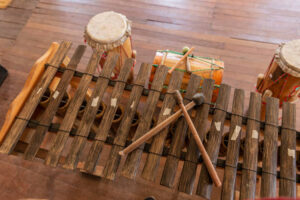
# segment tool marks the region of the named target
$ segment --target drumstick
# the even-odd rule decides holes
[[[199,150],[201,154],[207,169],[214,183],[217,187],[220,187],[222,184],[214,167],[203,145],[201,140],[193,123],[183,103],[183,99],[179,91],[177,89],[175,92],[175,96],[178,103],[182,111],[190,129],[193,136],[195,140]]]
[[[160,65],[164,65],[168,52],[168,50],[167,48],[167,52],[164,52]]]
[[[188,73],[192,73],[191,70],[190,58],[188,56],[186,59],[186,69]]]
[[[189,51],[185,53],[181,59],[172,67],[171,66],[171,70],[170,68],[168,72],[170,75],[174,70],[180,63],[181,62],[194,50],[194,47],[192,47]]]
[[[181,108],[180,110],[179,110],[169,117],[156,126],[144,135],[135,141],[123,150],[119,152],[119,155],[123,156],[131,152],[147,141],[149,139],[157,134],[163,129],[181,116],[182,112]],[[188,110],[192,109],[194,106],[203,104],[203,103],[205,99],[204,95],[201,93],[196,93],[193,97],[193,101],[189,103],[185,106],[185,109]]]

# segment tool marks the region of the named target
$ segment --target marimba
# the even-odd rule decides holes
[[[71,45],[70,41],[59,44],[53,43],[49,51],[36,62],[23,89],[10,107],[0,134],[2,143],[0,147],[0,153],[23,155],[25,159],[32,160],[36,158],[43,159],[45,164],[55,167],[59,165],[67,169],[75,169],[111,180],[116,178],[117,171],[121,170],[121,175],[132,179],[136,177],[138,170],[142,170],[141,177],[150,181],[160,180],[161,185],[177,189],[181,192],[191,194],[195,184],[197,194],[210,200],[213,187],[212,182],[199,154],[195,141],[190,137],[186,122],[182,117],[169,127],[164,129],[150,141],[132,152],[125,159],[124,164],[120,165],[121,158],[118,152],[144,134],[154,126],[167,118],[178,109],[172,91],[180,89],[183,73],[178,71],[173,71],[166,94],[161,92],[168,72],[168,67],[158,66],[149,90],[145,88],[151,68],[151,64],[142,64],[134,82],[130,84],[126,83],[133,60],[127,59],[117,79],[111,80],[111,74],[118,58],[117,54],[109,54],[102,71],[96,76],[95,72],[101,55],[93,53],[84,72],[78,72],[76,68],[86,48],[82,45],[78,46],[71,59],[67,59],[66,55]],[[260,122],[261,102],[261,94],[251,92],[248,114],[244,117],[244,90],[234,89],[232,112],[227,112],[231,90],[229,85],[221,84],[218,97],[215,103],[210,102],[214,87],[214,80],[192,75],[184,95],[184,103],[188,104],[195,93],[200,91],[207,97],[204,104],[190,111],[196,128],[214,165],[224,171],[221,199],[233,199],[238,192],[241,199],[252,199],[258,196],[265,197],[285,196],[296,197],[296,183],[300,182],[296,167],[296,144],[299,134],[295,129],[296,119],[295,104],[283,103],[282,126],[278,122],[279,102],[277,98],[267,98],[265,122]],[[104,149],[108,149],[109,155],[103,166],[99,167],[98,163]],[[175,177],[180,163],[184,163],[178,181]],[[163,159],[164,163],[162,175],[158,173],[159,164]],[[145,163],[141,166],[141,157],[143,153],[147,154]],[[197,167],[201,166],[200,176],[196,176]],[[255,190],[260,179],[260,194]],[[237,184],[236,178],[241,176],[241,183]]]

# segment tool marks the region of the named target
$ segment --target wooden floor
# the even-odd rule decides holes
[[[73,42],[73,51],[77,44],[82,44],[84,27],[92,16],[102,11],[113,10],[124,14],[133,22],[132,35],[134,47],[137,51],[137,67],[143,62],[152,62],[156,49],[168,49],[180,51],[183,45],[195,46],[195,55],[208,56],[225,60],[225,67],[224,82],[229,84],[233,87],[245,89],[248,102],[250,91],[255,91],[255,86],[257,74],[265,72],[278,44],[293,39],[300,38],[300,2],[292,0],[184,0],[41,0],[14,0],[10,7],[5,10],[0,10],[0,63],[8,69],[9,76],[0,89],[0,113],[0,125],[2,124],[9,104],[22,88],[32,64],[49,46],[54,41],[69,40]],[[199,199],[199,197],[181,194],[163,187],[159,187],[137,180],[137,183],[122,178],[115,183],[99,180],[61,169],[51,169],[39,163],[27,162],[15,157],[0,155],[0,185],[0,199],[32,198],[66,199],[99,199],[103,196],[107,199],[141,199],[152,194],[159,199]],[[87,51],[80,66],[83,70],[91,51]],[[297,103],[297,121],[300,122],[300,103]]]

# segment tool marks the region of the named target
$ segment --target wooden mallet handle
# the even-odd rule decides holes
[[[189,127],[198,147],[203,159],[209,173],[214,183],[217,187],[220,187],[222,184],[214,167],[210,159],[210,158],[205,149],[194,125],[183,103],[183,100],[181,95],[179,91],[177,90],[175,91],[175,95],[177,102],[178,102],[181,109],[187,122]]]
[[[120,154],[122,156],[131,152],[147,141],[149,139],[158,133],[163,129],[181,116],[182,112],[182,110],[180,109],[172,115],[163,121],[148,132],[146,134],[139,138],[123,150],[119,152],[119,156]],[[190,110],[191,109],[196,105],[194,101],[192,101],[185,106],[186,110]]]
[[[178,65],[194,50],[194,47],[192,47],[188,52],[187,51],[185,55],[184,53],[184,55],[174,66],[173,65],[171,69],[169,69],[168,73],[171,74]]]

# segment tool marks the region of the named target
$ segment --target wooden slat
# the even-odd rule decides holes
[[[138,126],[134,136],[132,140],[134,141],[136,140],[147,132],[150,128],[151,122],[158,100],[159,100],[160,92],[162,89],[165,78],[167,74],[168,68],[163,66],[159,66],[159,67],[156,71],[151,87],[152,90],[149,93],[146,104],[144,108],[143,113],[141,117],[140,122]],[[143,144],[140,148],[135,150],[128,155],[122,170],[122,175],[129,178],[134,178],[136,174],[137,170],[139,166],[141,156],[143,151],[144,146]]]
[[[82,45],[78,46],[70,62],[66,68],[71,70],[66,70],[62,76],[60,81],[56,89],[53,93],[55,96],[53,94],[46,109],[42,115],[40,121],[38,122],[44,126],[38,126],[28,145],[24,155],[24,158],[28,160],[32,160],[35,156],[42,142],[50,124],[58,108],[60,103],[64,96],[69,83],[74,75],[74,71],[77,67],[78,63],[80,62],[81,58],[85,51],[86,47],[87,46]]]
[[[118,105],[122,96],[130,71],[130,70],[133,65],[134,60],[132,59],[127,59],[124,64],[118,77],[116,85],[114,87],[110,100],[110,102],[104,114],[100,124],[97,131],[95,138],[96,139],[93,143],[91,147],[85,162],[84,169],[86,171],[90,173],[92,173],[94,170],[96,166],[104,144],[110,130],[113,119],[117,110]]]
[[[143,170],[141,175],[144,179],[154,181],[156,177],[157,170],[162,152],[163,150],[165,140],[169,131],[168,125],[166,128],[161,131],[158,135],[154,136],[151,145]],[[176,101],[174,97],[173,91],[176,90],[180,89],[183,76],[183,72],[176,71],[171,74],[172,75],[171,79],[169,83],[167,92],[162,105],[161,110],[159,114],[157,124],[161,123],[163,121],[170,116],[174,107],[176,103]]]
[[[296,134],[295,130],[296,122],[296,105],[285,102],[283,103],[282,126],[280,156],[280,169],[279,192],[279,196],[286,197],[296,197],[296,156]]]
[[[120,162],[121,157],[118,153],[122,150],[125,145],[133,118],[136,112],[143,89],[143,86],[148,78],[149,72],[152,66],[149,64],[142,64],[134,84],[135,84],[132,89],[127,105],[124,112],[124,115],[117,132],[113,144],[110,154],[103,171],[103,177],[112,180],[114,179]]]
[[[256,179],[257,164],[258,154],[258,146],[260,126],[259,121],[260,117],[261,105],[261,95],[257,93],[252,92],[250,98],[250,104],[248,112],[248,117],[246,133],[245,145],[243,159],[243,166],[241,186],[240,199],[255,199]]]
[[[244,91],[240,89],[235,89],[232,108],[232,112],[230,128],[229,135],[226,160],[226,165],[224,171],[224,175],[222,187],[222,200],[234,200],[235,191],[235,187],[237,167],[239,157],[240,145],[241,134],[242,126],[242,117],[244,109]]]
[[[106,90],[108,86],[110,76],[118,59],[118,54],[109,54],[106,61],[104,66],[98,78],[93,91],[90,99],[88,102],[84,113],[75,136],[72,142],[69,153],[68,152],[64,166],[64,168],[75,169],[77,165],[80,154],[86,143],[88,135],[94,122],[95,117],[101,101]]]
[[[229,100],[231,87],[230,86],[225,84],[221,84],[221,85],[216,103],[216,109],[214,113],[212,122],[209,133],[209,138],[207,142],[206,149],[207,152],[213,164],[216,165],[215,162],[216,163],[218,157],[223,131],[225,118]],[[201,172],[200,173],[199,180],[196,193],[201,196],[205,198],[210,199],[212,188],[212,181],[205,165],[206,164],[202,164]]]
[[[18,117],[14,122],[3,143],[0,148],[0,153],[11,153],[19,139],[25,128],[28,122],[27,122],[31,117],[37,106],[41,98],[57,71],[57,67],[59,67],[66,55],[71,45],[71,42],[67,42],[63,41],[54,56],[49,63],[51,66],[47,68],[42,77],[39,81],[26,102],[21,111]]]
[[[96,68],[98,65],[100,57],[99,53],[95,52],[94,52],[90,59],[89,63],[85,72],[86,72],[80,81],[79,85],[72,99],[61,124],[60,129],[57,134],[53,144],[52,144],[44,164],[52,166],[57,166],[57,164],[59,160],[60,155],[69,136],[69,132],[70,132],[72,128],[78,113],[80,107],[86,95],[87,90],[90,82],[92,78],[92,74],[94,73]]]
[[[262,165],[262,169],[261,192],[261,197],[277,197],[276,188],[277,165],[278,138],[278,123],[279,103],[279,99],[273,98],[267,98],[266,101],[267,105],[266,106],[265,129],[264,134],[264,141]]]
[[[177,120],[176,125],[176,129],[174,134],[172,137],[172,142],[168,154],[164,168],[160,184],[168,187],[172,187],[173,185],[175,174],[176,174],[180,156],[185,140],[187,129],[188,127],[186,121],[183,116]],[[187,89],[187,91],[184,97],[184,104],[185,104],[189,103],[195,93],[196,93],[199,86],[200,85],[201,77],[194,74],[192,74]]]
[[[184,192],[190,194],[192,193],[195,177],[196,174],[197,164],[199,157],[199,151],[195,141],[193,139],[189,141],[189,144],[182,172],[180,178],[178,188],[179,191]],[[201,92],[204,94],[205,98],[205,104],[204,104],[200,106],[196,109],[196,115],[193,121],[195,126],[202,141],[205,136],[207,123],[207,120],[209,112],[211,100],[214,87],[214,80],[212,79],[205,79],[203,82],[202,88]]]

